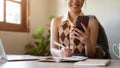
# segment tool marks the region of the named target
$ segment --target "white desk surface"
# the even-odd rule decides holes
[[[0,63],[0,68],[120,68],[120,60],[112,60],[110,65],[106,67],[102,67],[88,66],[90,67],[84,66],[85,67],[78,66],[74,66],[74,63],[70,62],[63,62],[59,63],[51,62],[44,62],[30,61],[18,61],[10,62]]]

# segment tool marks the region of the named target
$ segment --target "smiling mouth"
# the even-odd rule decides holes
[[[78,8],[80,6],[78,5],[72,5],[73,8]]]

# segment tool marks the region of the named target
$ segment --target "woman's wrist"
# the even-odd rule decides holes
[[[86,46],[90,46],[91,44],[91,42],[88,38],[85,43]]]
[[[61,51],[59,49],[53,48],[52,47],[51,52],[52,56],[59,57],[61,56]]]
[[[63,56],[61,54],[61,50],[58,50],[58,57],[59,57]]]

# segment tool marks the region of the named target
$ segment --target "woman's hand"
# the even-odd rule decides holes
[[[74,37],[75,38],[79,39],[83,44],[89,44],[90,40],[90,32],[89,28],[87,28],[81,21],[81,24],[85,32],[82,31],[76,28],[77,27],[72,28],[72,30],[74,33],[75,34]]]
[[[71,57],[72,55],[72,49],[71,49],[68,47],[70,46],[61,48],[60,53],[60,57]]]

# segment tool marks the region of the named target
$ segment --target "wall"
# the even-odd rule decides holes
[[[5,50],[7,53],[8,54],[23,54],[25,52],[24,45],[28,43],[26,42],[30,41],[28,40],[29,38],[28,37],[28,33],[24,33],[14,32],[0,31],[0,37],[2,40]]]
[[[42,27],[46,28],[48,27],[47,24],[49,24],[48,7],[48,1],[50,0],[29,0],[31,1],[30,4],[30,33],[16,32],[2,31],[0,31],[0,38],[2,39],[5,49],[8,55],[9,54],[24,54],[25,52],[25,45],[31,41],[31,34],[36,33],[34,32],[38,29],[36,28]]]
[[[48,23],[49,25],[49,15],[48,17],[49,13],[48,11],[49,9],[48,5],[49,7],[48,3],[48,0],[31,0],[30,5],[30,23],[31,33],[33,33],[37,30],[36,29],[40,27],[44,27],[44,29],[47,25]]]
[[[113,54],[112,50],[112,46],[115,42],[116,43],[120,42],[120,32],[119,28],[120,24],[119,21],[120,23],[120,12],[119,14],[120,10],[120,0],[87,0],[86,4],[84,6],[83,10],[85,14],[90,15],[95,15],[103,26],[106,32],[108,38],[109,44],[110,53],[112,58],[116,58]],[[67,11],[66,6],[65,0],[57,0],[57,3],[58,4],[54,6],[58,6],[59,9],[54,8],[56,7],[52,8],[52,9],[57,12],[57,14],[55,13],[53,14],[59,15],[57,16],[64,15],[65,12]],[[53,0],[55,1],[56,1],[56,0]]]

